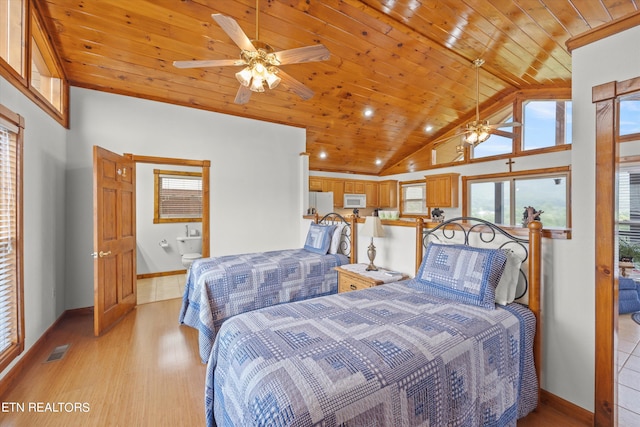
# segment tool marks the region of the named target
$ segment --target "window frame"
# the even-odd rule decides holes
[[[15,261],[14,304],[16,314],[15,319],[15,331],[12,344],[0,354],[0,373],[23,352],[25,347],[24,302],[24,285],[23,280],[24,276],[23,257],[23,145],[24,119],[17,114],[0,104],[0,124],[7,128],[15,137],[15,168],[16,172],[15,197],[15,220],[16,224],[15,239],[15,248],[16,256]]]
[[[514,180],[532,178],[530,179],[542,178],[546,176],[565,175],[567,180],[566,185],[566,210],[567,214],[566,223],[566,227],[560,229],[570,229],[572,225],[571,192],[571,170],[570,166],[561,166],[563,167],[548,168],[504,173],[470,176],[462,176],[462,189],[463,193],[462,202],[462,216],[470,216],[470,202],[471,194],[470,187],[472,183],[498,181],[508,181],[513,182]],[[517,227],[521,225],[515,222],[520,218],[519,213],[514,205],[516,199],[510,198],[510,211],[511,224],[501,224],[506,227]],[[515,191],[515,187],[512,183],[510,191]]]
[[[429,151],[429,156],[427,170],[431,170],[485,162],[561,151],[572,150],[572,144],[555,145],[551,147],[523,150],[521,146],[522,136],[522,126],[512,128],[513,132],[504,132],[505,136],[513,133],[513,143],[512,152],[508,153],[474,159],[471,154],[471,148],[465,144],[463,158],[452,162],[433,163],[433,154],[445,141],[431,147]],[[568,101],[572,100],[571,87],[540,90],[536,89],[528,89],[508,94],[502,97],[500,101],[493,104],[488,107],[481,106],[481,117],[491,117],[497,114],[513,105],[513,120],[522,124],[522,102],[537,100]],[[446,132],[433,135],[433,140],[441,140],[460,132],[460,127],[455,127]],[[460,120],[464,125],[475,118],[475,112]],[[457,145],[460,139],[455,139]]]
[[[0,60],[0,75],[64,127],[69,128],[69,84],[62,67],[60,57],[54,48],[51,36],[52,32],[45,25],[38,4],[33,0],[22,0],[23,9],[22,24],[23,37],[22,42],[22,68],[21,72],[15,69],[1,57]],[[51,103],[31,85],[32,42],[33,22],[38,21],[42,34],[42,40],[46,45],[46,49],[42,54],[47,56],[47,62],[54,65],[60,76],[61,87],[60,92],[60,110]]]
[[[411,218],[430,218],[427,205],[426,204],[426,182],[423,178],[422,180],[400,181],[398,182],[399,194],[399,213],[400,217]],[[404,195],[403,186],[417,186],[420,185],[424,187],[424,193],[423,206],[425,210],[425,214],[408,213],[404,212]]]
[[[202,216],[198,217],[186,217],[164,218],[160,217],[161,200],[159,195],[161,180],[161,175],[171,175],[179,177],[199,177],[202,183],[203,176],[202,172],[166,170],[154,169],[154,215],[153,222],[154,224],[165,223],[176,223],[185,222],[189,223],[196,222],[202,222]],[[204,185],[201,189],[202,193],[201,197],[204,198]]]

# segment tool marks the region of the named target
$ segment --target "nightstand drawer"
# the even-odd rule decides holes
[[[365,271],[366,264],[351,264],[334,268],[338,274],[338,292],[340,293],[364,289],[408,278],[406,275],[398,273],[392,277],[387,277],[389,270],[380,267],[378,271]]]
[[[356,275],[340,273],[338,281],[338,291],[339,293],[352,291],[357,290],[365,289],[376,285],[376,282],[366,278]]]

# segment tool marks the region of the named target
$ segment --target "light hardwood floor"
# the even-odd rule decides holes
[[[197,335],[195,329],[177,324],[181,302],[180,298],[140,305],[117,325],[100,338],[92,337],[93,321],[91,316],[85,315],[65,318],[56,327],[47,343],[45,350],[36,358],[37,362],[27,369],[14,387],[0,401],[25,404],[25,411],[0,412],[0,426],[164,426],[205,426],[203,397],[206,367],[199,361]],[[518,423],[519,427],[585,426],[545,405],[541,405],[539,409]],[[38,402],[87,403],[87,412],[28,412],[28,404]],[[67,354],[59,361],[43,363],[54,348],[64,344],[71,344]]]
[[[66,318],[56,327],[43,353],[37,357],[37,363],[27,369],[16,385],[0,400],[5,403],[12,402],[25,404],[25,412],[0,413],[0,426],[205,426],[203,398],[206,367],[199,361],[197,333],[193,328],[178,325],[178,315],[181,303],[179,298],[139,306],[112,329],[100,338],[93,337],[93,316],[78,316]],[[28,412],[28,405],[38,402],[87,403],[87,412]],[[64,344],[70,344],[69,350],[60,361],[43,363],[54,348]]]

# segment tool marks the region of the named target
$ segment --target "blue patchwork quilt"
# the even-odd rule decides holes
[[[534,315],[525,307],[516,303],[490,310],[476,306],[457,303],[425,294],[423,284],[410,280],[289,304],[284,304],[239,315],[225,322],[216,338],[207,367],[205,401],[207,422],[209,426],[464,426],[515,426],[517,420],[536,408],[538,389],[532,351],[535,322]]]
[[[179,319],[180,323],[193,327],[199,331],[199,349],[203,364],[208,360],[216,333],[225,320],[237,314],[286,302],[297,301],[337,293],[337,274],[334,267],[349,263],[349,258],[340,254],[321,255],[300,249],[265,252],[207,258],[194,261],[188,273]]]

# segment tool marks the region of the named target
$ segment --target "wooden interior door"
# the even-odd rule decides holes
[[[136,306],[136,243],[135,220],[135,162],[130,158],[113,153],[100,147],[94,146],[93,157],[94,195],[94,333],[97,337],[110,328]]]

